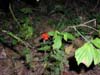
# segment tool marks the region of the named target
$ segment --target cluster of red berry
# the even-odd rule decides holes
[[[41,36],[42,39],[46,41],[47,39],[48,41],[49,37],[48,33],[42,33]]]

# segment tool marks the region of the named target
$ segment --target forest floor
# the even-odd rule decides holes
[[[71,16],[75,16],[76,14],[69,16],[59,12],[57,13],[51,13],[48,15],[41,15],[44,13],[41,13],[41,14],[36,11],[37,12],[31,12],[31,9],[24,9],[24,14],[22,10],[22,12],[17,12],[20,11],[19,8],[25,8],[26,5],[23,5],[19,6],[19,3],[16,8],[17,10],[14,9],[14,14],[17,19],[17,22],[14,18],[11,13],[7,14],[3,12],[0,12],[0,30],[1,28],[0,37],[0,75],[59,75],[54,72],[56,71],[53,71],[55,68],[53,64],[58,64],[58,62],[53,62],[53,60],[50,60],[50,62],[46,63],[45,62],[47,55],[49,55],[47,51],[47,53],[36,50],[40,47],[41,39],[41,35],[42,33],[51,31],[56,30],[63,31],[67,31],[67,26],[70,26],[74,24],[78,25],[79,24],[86,22],[88,19],[88,21],[91,20],[86,18],[88,18],[86,14],[85,15],[83,14],[77,17],[79,18],[75,18]],[[22,54],[22,53],[25,48],[25,46],[21,43],[16,43],[14,39],[8,34],[4,32],[2,32],[2,30],[6,30],[12,32],[16,33],[14,34],[18,34],[18,32],[20,32],[17,28],[18,25],[17,25],[19,21],[23,24],[24,20],[26,24],[27,23],[32,24],[32,26],[34,30],[33,37],[32,35],[31,39],[26,40],[25,42],[30,44],[32,45],[31,50],[30,48],[32,58],[31,67],[30,66],[27,62],[26,64],[26,59]],[[82,64],[81,66],[78,66],[76,61],[74,57],[69,57],[68,60],[69,64],[65,66],[63,71],[58,74],[61,75],[100,75],[100,67],[99,65],[95,65],[93,64],[88,68]],[[83,28],[82,32],[86,33],[91,37],[96,37],[93,35],[95,35],[99,36],[96,33],[91,30],[91,32],[89,29]],[[93,23],[89,25],[92,25],[92,27],[96,27],[94,23],[93,21]],[[71,29],[70,28],[69,32],[71,32],[75,34],[73,30]],[[79,42],[81,44],[82,44],[80,39]],[[59,26],[60,20],[61,22],[61,24]],[[100,23],[95,24],[99,26],[99,24]],[[70,19],[71,17],[75,19]],[[71,41],[71,45],[72,43],[74,41]],[[98,19],[98,16],[95,17]],[[48,65],[49,63],[49,67],[47,67]],[[93,18],[90,19],[94,19],[94,16]],[[70,12],[66,13],[67,14]],[[67,19],[69,18],[70,20]],[[28,19],[29,21],[26,20]],[[98,14],[97,12],[96,14]],[[63,21],[61,21],[62,19]],[[99,20],[97,21],[99,22]],[[24,33],[23,31],[22,33]],[[66,25],[67,24],[69,25]],[[66,58],[67,60],[67,57]]]

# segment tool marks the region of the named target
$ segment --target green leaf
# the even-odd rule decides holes
[[[64,40],[67,41],[68,37],[69,36],[65,33],[63,34],[64,36]]]
[[[54,36],[55,32],[54,31],[50,31],[49,33],[48,31],[48,35],[53,36]]]
[[[61,34],[65,37],[63,37],[66,42],[68,40],[66,39],[74,40],[72,39],[76,39],[75,38],[72,34],[65,32]]]
[[[93,46],[91,43],[87,43],[85,44],[80,48],[77,49],[75,53],[75,57],[78,64],[79,65],[81,63],[85,64],[88,68],[91,64],[93,60],[94,47]]]
[[[57,49],[61,48],[62,44],[62,37],[58,35],[57,34],[54,38],[54,40],[53,49]]]
[[[97,38],[93,40],[92,43],[98,48],[100,48],[100,38]]]
[[[40,48],[37,49],[40,51],[49,51],[51,47],[47,45],[44,46]]]
[[[96,65],[100,63],[100,50],[96,49],[94,51],[94,56],[93,54],[94,58],[94,64]]]

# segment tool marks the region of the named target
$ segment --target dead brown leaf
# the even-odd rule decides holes
[[[65,52],[67,55],[69,57],[74,55],[75,49],[73,45],[73,44],[70,45],[65,47]]]

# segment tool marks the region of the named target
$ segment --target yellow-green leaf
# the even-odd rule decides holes
[[[94,64],[96,65],[100,63],[100,50],[96,49],[94,51],[94,56],[93,54],[94,58]]]
[[[68,39],[72,40],[76,38],[71,34],[66,32],[64,32],[62,33],[64,37],[63,37],[66,42],[67,40]]]
[[[49,33],[48,31],[48,35],[53,36],[54,36],[55,32],[54,31],[50,31]]]
[[[61,36],[57,35],[54,37],[54,40],[53,49],[57,49],[61,48],[62,44],[62,40]]]
[[[80,48],[77,49],[75,53],[75,57],[78,64],[79,65],[81,63],[85,64],[88,68],[91,64],[93,60],[93,52],[94,48],[92,44],[91,43],[87,43],[85,44]]]
[[[92,43],[98,48],[100,48],[100,38],[97,38],[93,40]]]

